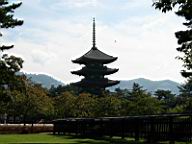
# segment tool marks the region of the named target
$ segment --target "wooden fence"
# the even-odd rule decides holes
[[[170,143],[174,143],[175,141],[192,142],[192,114],[171,114],[169,115],[157,115],[139,116],[117,117],[113,117],[91,118],[76,118],[58,119],[53,121],[54,126],[53,130],[53,134],[72,134],[88,136],[111,136],[109,137],[116,136],[121,136],[122,138],[127,137],[134,137],[137,142],[140,138],[144,138],[147,141],[152,143],[159,141],[170,141]]]

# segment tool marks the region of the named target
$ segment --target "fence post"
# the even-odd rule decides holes
[[[139,119],[136,119],[134,125],[135,123],[135,141],[137,141],[138,143],[139,139],[139,133],[140,127],[140,123]]]
[[[173,117],[169,117],[169,140],[170,138],[169,144],[175,144],[175,140],[173,139],[175,139],[174,135],[173,126]]]
[[[121,128],[122,132],[122,136],[121,136],[123,140],[125,136],[125,119],[123,119],[125,118],[121,119],[121,123],[122,129]]]
[[[54,121],[53,124],[53,135],[57,134],[54,132],[56,132],[55,123]]]

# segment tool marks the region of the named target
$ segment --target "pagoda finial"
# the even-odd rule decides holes
[[[93,18],[93,48],[96,48],[96,40],[95,27],[96,27],[95,24],[95,18]]]

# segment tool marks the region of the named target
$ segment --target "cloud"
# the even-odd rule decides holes
[[[36,50],[32,50],[31,56],[34,63],[42,65],[46,65],[44,64],[48,63],[48,61],[55,58],[55,55],[54,54],[49,52],[45,50],[45,51],[34,49]]]
[[[56,1],[48,0],[46,2],[42,0],[36,0],[32,3],[28,1],[24,2],[23,7],[24,13],[20,14],[25,18],[25,25],[13,34],[18,35],[9,41],[15,42],[15,49],[11,50],[11,52],[22,56],[25,61],[24,66],[24,70],[29,72],[48,73],[66,82],[78,81],[80,78],[71,74],[70,71],[79,69],[82,67],[72,63],[71,60],[79,57],[88,51],[92,45],[92,18],[91,14],[95,12],[96,18],[96,38],[98,48],[108,54],[119,57],[117,61],[109,65],[109,67],[120,68],[119,72],[108,77],[111,79],[128,79],[140,77],[149,78],[155,80],[167,78],[178,81],[182,81],[179,71],[181,70],[181,64],[175,58],[178,54],[175,48],[177,47],[176,40],[174,36],[174,32],[181,28],[181,20],[173,14],[169,14],[164,15],[154,10],[153,9],[147,0],[141,3],[135,0],[127,1],[121,0],[123,1],[108,0],[104,1],[100,0],[54,0]],[[95,7],[94,11],[90,8]],[[81,11],[76,10],[81,8]]]
[[[97,5],[99,1],[97,0],[74,0],[76,1],[72,0],[68,0],[62,1],[64,0],[58,0],[56,4],[57,6],[61,6],[66,7],[66,6],[70,8],[82,8],[86,7],[95,6]]]

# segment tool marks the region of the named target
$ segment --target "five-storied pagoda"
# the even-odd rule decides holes
[[[118,58],[106,54],[99,50],[96,46],[95,26],[95,19],[93,19],[93,45],[90,51],[89,51],[85,54],[79,58],[71,61],[74,63],[82,64],[86,65],[80,70],[70,72],[73,74],[75,74],[80,76],[84,76],[84,78],[80,81],[76,83],[73,84],[77,86],[78,86],[81,92],[88,92],[94,94],[99,94],[107,87],[115,85],[119,83],[119,81],[110,80],[104,77],[105,75],[109,75],[114,73],[118,71],[118,69],[114,69],[104,66],[104,64],[107,64],[115,61]]]

